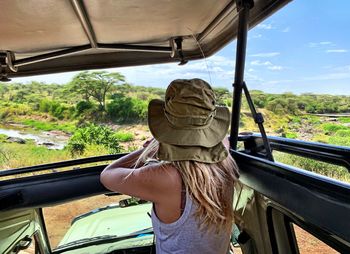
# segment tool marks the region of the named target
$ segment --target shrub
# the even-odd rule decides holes
[[[81,101],[77,103],[76,108],[76,114],[79,115],[80,115],[93,108],[94,106],[92,102],[88,101]]]
[[[107,105],[107,113],[110,119],[116,122],[123,123],[136,121],[145,120],[147,116],[148,102],[134,98],[127,97],[122,94],[114,94],[112,97],[113,100]]]
[[[64,113],[67,108],[63,105],[58,102],[50,100],[44,99],[45,100],[41,100],[39,104],[39,111],[42,112],[48,113],[55,117],[59,118],[57,119],[62,119],[65,117]]]
[[[100,145],[106,148],[111,153],[117,153],[121,151],[121,149],[119,145],[119,141],[116,136],[112,129],[108,127],[100,125],[91,124],[81,128],[77,129],[69,140],[67,146],[67,148],[73,156],[75,155],[79,155],[83,154],[85,150],[88,145]]]

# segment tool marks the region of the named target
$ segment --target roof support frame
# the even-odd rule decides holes
[[[26,58],[13,61],[13,65],[17,67],[20,66],[33,64],[37,62],[45,61],[61,57],[80,52],[87,50],[92,49],[91,45],[87,44],[89,45],[78,46],[70,48],[57,51],[44,54]],[[172,51],[172,47],[150,46],[143,45],[123,44],[99,44],[98,42],[96,49],[100,49],[123,50],[134,51],[153,52],[166,53],[170,54]]]
[[[241,104],[242,98],[242,94],[244,83],[244,73],[246,53],[247,37],[248,29],[249,13],[254,4],[254,0],[236,0],[236,5],[239,12],[239,17],[237,37],[236,58],[235,74],[233,87],[234,87],[232,107],[231,129],[230,134],[230,148],[236,150],[237,148],[240,118]]]
[[[97,48],[97,39],[90,21],[85,7],[83,2],[80,0],[71,0],[72,5],[84,30],[84,31],[87,36],[89,41],[92,48]]]

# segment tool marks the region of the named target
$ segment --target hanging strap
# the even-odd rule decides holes
[[[264,147],[266,151],[266,155],[269,161],[274,161],[272,153],[268,139],[263,125],[264,121],[263,115],[262,114],[257,112],[254,105],[249,92],[248,90],[245,82],[243,82],[243,86],[242,86],[250,109],[255,122],[256,124],[257,122],[263,141]]]

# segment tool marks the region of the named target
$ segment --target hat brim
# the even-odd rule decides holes
[[[217,163],[223,161],[228,156],[228,152],[222,142],[220,142],[213,147],[209,148],[200,146],[179,146],[162,143],[159,143],[159,146],[157,155],[159,160],[166,161],[181,161],[188,160],[200,162],[205,163]]]
[[[223,140],[227,134],[230,121],[230,114],[228,108],[217,106],[216,109],[216,114],[210,124],[204,128],[188,129],[182,129],[173,127],[168,121],[164,113],[164,101],[155,98],[154,100],[150,101],[148,109],[148,124],[153,137],[161,143],[163,143],[180,146],[194,146],[213,147]]]

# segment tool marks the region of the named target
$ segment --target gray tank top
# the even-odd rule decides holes
[[[197,205],[192,199],[190,195],[186,192],[186,204],[183,212],[179,219],[173,223],[167,224],[160,221],[157,216],[153,205],[152,214],[152,221],[154,233],[156,237],[156,253],[159,254],[224,254],[228,253],[230,232],[221,232],[217,233],[213,230],[199,230],[200,225],[195,216]]]

